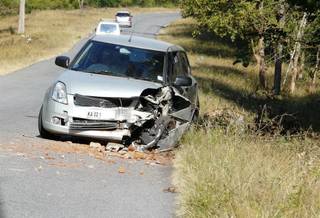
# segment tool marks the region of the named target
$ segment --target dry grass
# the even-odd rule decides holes
[[[22,36],[15,34],[19,17],[15,16],[4,17],[0,18],[0,75],[8,73],[29,65],[37,61],[49,58],[58,54],[66,51],[72,47],[76,42],[85,37],[95,28],[95,26],[101,18],[113,18],[116,11],[120,9],[117,8],[110,8],[106,9],[87,9],[83,11],[77,10],[60,10],[34,11],[26,16],[26,34]],[[162,8],[128,8],[134,14],[146,12],[155,12],[168,11],[168,9]]]
[[[176,153],[174,178],[174,182],[179,191],[177,216],[187,217],[320,217],[320,143],[316,140],[301,134],[297,137],[276,135],[277,136],[261,136],[245,128],[248,123],[253,122],[259,105],[269,100],[257,90],[257,71],[255,66],[244,67],[232,64],[234,60],[234,49],[227,43],[215,38],[205,39],[195,39],[191,37],[195,22],[190,19],[185,19],[177,22],[162,32],[161,39],[182,45],[188,50],[194,74],[199,83],[200,93],[201,116],[207,115],[205,121],[215,120],[209,114],[216,114],[215,111],[222,110],[226,108],[236,114],[241,114],[245,120],[243,124],[232,128],[217,124],[197,127],[188,133],[181,142],[182,146]],[[305,91],[301,99],[287,98],[280,100],[274,99],[274,104],[282,104],[288,109],[305,110],[312,117],[315,113],[305,109],[312,106],[303,103],[304,98],[308,98]]]

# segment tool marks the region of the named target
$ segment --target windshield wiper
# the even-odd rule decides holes
[[[113,72],[109,71],[105,71],[107,70],[103,71],[90,71],[87,73],[98,74],[105,75],[110,74],[108,75],[113,75]]]

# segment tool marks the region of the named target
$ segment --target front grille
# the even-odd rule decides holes
[[[71,130],[112,130],[117,129],[118,125],[116,122],[107,121],[97,120],[91,120],[79,118],[73,118],[73,120],[70,124],[70,126],[69,126]]]
[[[118,107],[133,107],[137,104],[138,100],[138,98],[109,98],[97,97],[85,96],[77,94],[75,94],[74,97],[74,104],[78,106],[93,107],[111,108]]]

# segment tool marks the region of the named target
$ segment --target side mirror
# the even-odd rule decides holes
[[[175,86],[191,86],[192,84],[192,79],[190,77],[186,76],[180,76],[176,77],[176,79],[174,83]]]
[[[68,68],[70,63],[70,58],[66,56],[58,56],[57,58],[56,56],[55,63],[56,65],[64,68]]]

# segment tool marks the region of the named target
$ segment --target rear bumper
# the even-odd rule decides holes
[[[124,27],[132,27],[132,22],[128,21],[118,21],[119,26]]]

